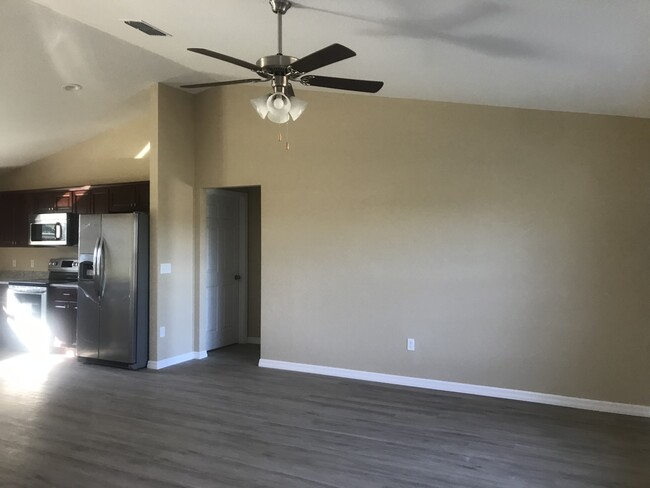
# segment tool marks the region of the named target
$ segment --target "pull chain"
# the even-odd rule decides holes
[[[289,123],[287,120],[286,127],[286,135],[285,150],[287,150],[287,152],[290,148],[289,137]]]
[[[278,142],[283,142],[281,141],[285,140],[285,150],[290,150],[289,135],[289,122],[287,122],[286,125],[286,133],[285,137],[283,138],[283,135],[280,129],[278,132]]]

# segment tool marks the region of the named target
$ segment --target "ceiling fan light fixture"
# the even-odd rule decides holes
[[[250,100],[251,104],[262,119],[265,119],[269,111],[267,107],[267,100],[270,95],[264,95]]]
[[[266,107],[268,110],[267,118],[272,122],[279,123],[284,123],[289,120],[292,104],[290,98],[282,92],[275,92],[268,96],[266,103]]]
[[[308,103],[305,101],[294,96],[295,97],[290,97],[291,103],[291,109],[288,111],[291,117],[293,121],[297,120],[307,107]]]

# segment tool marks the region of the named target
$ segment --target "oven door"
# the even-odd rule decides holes
[[[19,285],[10,283],[8,288],[7,301],[7,321],[11,331],[22,346],[30,352],[48,352],[52,341],[52,335],[48,328],[46,319],[47,299],[47,286]]]

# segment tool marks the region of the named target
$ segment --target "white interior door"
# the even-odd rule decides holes
[[[240,306],[240,291],[245,271],[240,269],[240,256],[241,212],[245,209],[241,202],[246,197],[239,193],[222,190],[209,190],[206,195],[207,215],[206,229],[207,233],[207,263],[206,278],[207,318],[206,349],[211,350],[239,342],[241,317]]]

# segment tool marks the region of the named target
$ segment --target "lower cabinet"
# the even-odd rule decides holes
[[[7,296],[8,284],[0,284],[0,350],[4,349],[8,347],[9,335],[8,325],[5,310],[7,303]]]
[[[60,347],[73,347],[76,343],[77,294],[77,289],[70,287],[62,287],[50,286],[48,290],[48,297],[47,320],[50,330],[55,339],[55,346]]]

